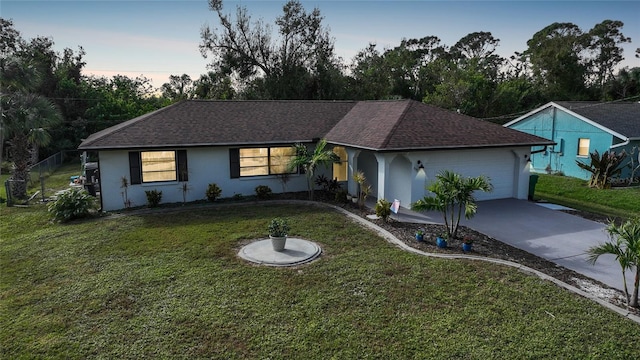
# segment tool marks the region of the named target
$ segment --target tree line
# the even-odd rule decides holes
[[[531,36],[524,50],[504,59],[496,53],[501,41],[488,32],[479,31],[468,34],[452,45],[446,45],[436,36],[401,40],[398,46],[382,49],[372,43],[361,49],[349,63],[335,54],[334,41],[318,8],[308,12],[298,0],[288,1],[272,24],[253,18],[245,7],[238,6],[234,14],[225,12],[222,0],[209,0],[209,6],[218,23],[217,27],[202,27],[200,49],[202,56],[210,60],[207,73],[194,80],[187,74],[173,75],[157,90],[143,74],[134,78],[121,75],[103,77],[83,75],[85,50],[81,47],[56,52],[51,37],[24,39],[11,20],[0,18],[0,85],[2,113],[0,132],[0,156],[2,160],[10,159],[24,168],[42,158],[64,149],[73,149],[90,134],[184,99],[248,99],[371,100],[408,98],[498,122],[505,122],[528,110],[552,100],[623,100],[640,98],[640,67],[616,69],[624,58],[621,45],[632,41],[622,33],[623,22],[607,19],[586,31],[571,23],[552,23]]]
[[[358,52],[348,66],[335,53],[333,39],[322,23],[323,18],[318,7],[307,13],[299,1],[288,1],[273,25],[252,18],[245,7],[238,5],[234,16],[224,12],[222,0],[209,0],[210,9],[217,18],[219,26],[202,28],[200,49],[203,56],[212,60],[209,66],[220,88],[225,84],[235,83],[237,92],[226,94],[248,99],[344,99],[367,100],[410,98],[481,118],[500,117],[509,114],[516,114],[552,100],[594,100],[609,101],[638,97],[640,93],[640,68],[615,70],[624,58],[622,44],[632,41],[622,33],[623,22],[614,20],[605,20],[586,32],[573,23],[553,23],[535,33],[526,43],[527,48],[505,59],[496,53],[500,41],[489,32],[478,31],[468,34],[452,45],[445,45],[436,35],[415,39],[403,39],[397,46],[381,50],[373,43]],[[202,95],[194,90],[181,91],[181,97],[198,97]],[[176,88],[171,84],[166,84],[168,89]]]

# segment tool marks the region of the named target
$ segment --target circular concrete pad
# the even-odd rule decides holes
[[[318,257],[321,252],[321,248],[316,244],[310,241],[296,238],[287,238],[285,249],[279,252],[273,250],[270,239],[259,240],[251,243],[241,248],[238,254],[241,258],[255,263],[272,266],[292,266],[302,264],[310,261]]]

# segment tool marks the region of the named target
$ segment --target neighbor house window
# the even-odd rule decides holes
[[[333,152],[338,155],[340,159],[340,163],[333,163],[333,178],[339,181],[348,181],[348,156],[346,151],[344,147],[336,146],[333,148]]]
[[[582,138],[579,139],[578,150],[577,155],[587,157],[589,154],[590,139]]]
[[[130,176],[130,184],[136,184],[154,182],[179,181],[188,181],[188,175],[186,150],[177,151],[153,151],[129,152]]]
[[[262,148],[252,148],[230,149],[231,178],[272,175],[276,175],[296,172],[296,170],[288,171],[289,164],[291,160],[295,155],[295,149],[292,147],[266,147]]]

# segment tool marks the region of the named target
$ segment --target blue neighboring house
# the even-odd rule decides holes
[[[589,154],[595,150],[601,154],[607,151],[613,151],[618,153],[624,150],[629,154],[634,151],[633,156],[637,167],[640,156],[640,102],[610,102],[559,101],[546,104],[504,125],[504,126],[554,141],[556,144],[552,146],[532,148],[531,161],[531,172],[561,172],[568,176],[584,179],[589,179],[589,173],[579,168],[576,164],[576,159],[589,164]],[[629,168],[625,168],[622,174],[623,178],[629,176]],[[629,163],[630,157],[626,157],[625,163]]]

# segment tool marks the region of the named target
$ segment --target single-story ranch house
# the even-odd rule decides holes
[[[280,180],[286,164],[293,154],[291,145],[302,142],[312,148],[323,137],[343,161],[323,171],[324,176],[342,181],[349,193],[356,194],[356,187],[351,174],[361,170],[372,187],[372,197],[400,200],[401,206],[406,207],[426,195],[425,187],[442,170],[452,170],[467,176],[487,175],[494,186],[494,192],[478,194],[478,200],[509,198],[527,199],[529,179],[529,161],[531,146],[551,146],[553,141],[411,100],[375,101],[215,101],[192,100],[180,102],[93,134],[83,141],[79,150],[98,152],[102,211],[124,209],[122,178],[128,179],[127,194],[132,206],[146,205],[145,190],[162,190],[162,202],[183,202],[182,184],[187,183],[186,201],[205,199],[205,191],[210,183],[216,183],[222,190],[222,197],[255,194],[256,185],[267,185],[274,191],[305,191],[307,187],[304,174],[291,174],[285,188]]]
[[[589,164],[589,154],[596,150],[601,154],[610,151],[618,153],[624,150],[628,154],[635,148],[635,159],[638,159],[638,150],[640,150],[640,102],[614,102],[560,101],[546,104],[504,125],[504,126],[553,140],[557,145],[538,151],[534,148],[531,160],[531,170],[535,172],[561,172],[566,175],[588,180],[591,174],[577,166],[576,160]],[[629,177],[630,169],[625,167],[621,177]]]

